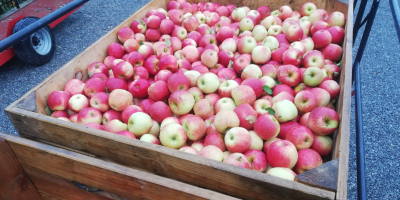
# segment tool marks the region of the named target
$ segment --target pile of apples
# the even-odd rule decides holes
[[[337,82],[341,69],[334,63],[340,61],[344,36],[345,14],[338,12],[329,13],[312,3],[305,3],[298,13],[286,5],[272,12],[266,5],[252,11],[249,7],[223,6],[217,3],[204,3],[192,4],[180,0],[168,2],[167,10],[161,8],[149,11],[145,18],[135,20],[130,27],[123,27],[118,32],[118,41],[108,46],[108,55],[103,62],[95,62],[88,67],[89,80],[83,82],[75,78],[67,82],[63,91],[53,91],[48,98],[48,106],[51,116],[67,121],[156,144],[253,170],[292,180],[296,175],[317,167],[323,163],[322,157],[329,155],[333,145],[331,135],[338,127],[339,117],[332,104],[339,95],[340,88]]]

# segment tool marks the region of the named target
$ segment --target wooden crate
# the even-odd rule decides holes
[[[339,99],[336,104],[337,111],[340,117],[340,126],[333,136],[334,144],[332,159],[338,159],[337,175],[332,173],[332,180],[337,180],[333,191],[325,189],[323,185],[311,186],[297,182],[288,181],[261,173],[245,169],[160,146],[147,143],[76,124],[59,120],[46,115],[45,107],[48,95],[54,90],[62,90],[66,82],[74,77],[84,81],[88,79],[87,69],[90,63],[101,61],[107,56],[107,46],[113,42],[117,42],[116,32],[122,27],[129,27],[133,20],[143,18],[149,10],[161,7],[166,8],[167,0],[153,0],[100,39],[18,100],[6,108],[7,115],[21,136],[35,140],[55,144],[110,159],[121,164],[147,170],[159,175],[240,198],[253,199],[347,199],[347,183],[350,127],[352,56],[352,41],[353,1],[349,0],[349,5],[333,0],[263,0],[257,1],[251,0],[241,1],[237,0],[229,1],[225,0],[213,1],[223,4],[233,3],[239,6],[244,5],[254,8],[263,5],[268,5],[273,11],[283,5],[288,5],[297,10],[306,2],[314,2],[318,8],[324,8],[330,13],[334,11],[340,11],[346,14],[347,19],[346,34],[343,46],[344,53],[341,69],[340,85],[341,89]],[[197,3],[190,0],[189,3]]]
[[[0,180],[0,200],[9,200],[58,199],[85,200],[130,199],[237,199],[232,197],[208,190],[159,176],[142,170],[134,169],[116,164],[96,158],[69,151],[26,139],[6,134],[0,132],[0,169],[1,173]],[[91,190],[87,189],[89,185]]]

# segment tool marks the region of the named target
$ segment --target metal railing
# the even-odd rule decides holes
[[[353,45],[357,37],[358,32],[361,27],[365,25],[365,27],[353,66],[353,76],[352,78],[354,86],[355,94],[355,107],[356,139],[357,168],[357,187],[358,199],[363,200],[367,199],[366,191],[365,168],[364,136],[363,135],[362,111],[361,88],[361,76],[360,71],[361,63],[361,59],[364,52],[373,23],[377,10],[379,6],[380,0],[374,0],[370,11],[364,19],[362,20],[367,2],[367,0],[361,0],[355,23],[353,29]],[[356,6],[357,0],[355,0],[354,5],[354,9]]]

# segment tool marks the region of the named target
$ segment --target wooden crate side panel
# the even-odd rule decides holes
[[[311,2],[315,3],[317,6],[317,8],[325,8],[326,2],[330,0],[294,0],[296,1],[290,0],[278,0],[280,1],[274,0],[202,0],[198,1],[194,0],[188,0],[189,3],[194,3],[203,2],[207,3],[210,2],[214,3],[218,3],[222,5],[227,5],[232,4],[238,6],[246,6],[250,8],[251,9],[256,9],[261,6],[267,6],[269,7],[271,11],[276,10],[278,10],[281,6],[285,5],[289,5],[293,10],[295,10],[299,11],[301,7],[304,3]]]
[[[40,193],[45,195],[44,199],[62,199],[69,200],[67,199],[82,200],[110,200],[110,199],[81,189],[75,185],[71,182],[61,177],[50,174],[46,171],[44,171],[28,165],[24,165],[24,168],[28,174],[34,184]]]
[[[122,136],[96,130],[67,122],[62,121],[49,117],[15,108],[13,110],[18,113],[8,112],[12,117],[14,125],[19,128],[20,134],[30,137],[38,138],[97,155],[107,158],[111,158],[117,162],[130,166],[133,166],[148,170],[161,175],[188,183],[207,188],[230,195],[250,199],[319,199],[321,198],[330,199],[334,198],[335,193],[311,187],[291,181],[284,180],[258,172],[240,168],[171,149],[161,146],[155,145],[132,139],[128,140]],[[254,191],[250,193],[247,191]]]
[[[164,0],[153,0],[146,5],[109,32],[94,43],[84,51],[67,63],[61,68],[46,79],[35,88],[32,91],[36,90],[37,99],[39,103],[37,106],[38,112],[43,114],[47,113],[43,109],[45,108],[44,104],[47,104],[47,98],[52,91],[63,90],[64,86],[69,80],[73,78],[77,78],[83,81],[88,79],[88,73],[87,69],[91,63],[96,62],[102,62],[107,55],[107,49],[110,44],[114,42],[118,42],[117,35],[118,30],[122,27],[130,27],[131,23],[136,19],[145,17],[148,11],[161,7],[166,9],[166,5]]]
[[[32,141],[7,135],[0,135],[6,139],[17,156],[22,165],[27,168],[45,172],[57,177],[60,177],[67,180],[77,182],[130,199],[236,199],[213,191],[200,188],[173,180],[162,177],[108,162],[86,156]],[[52,193],[46,192],[46,193],[54,196]]]
[[[10,147],[6,141],[0,138],[0,200],[17,199],[25,199],[40,200],[42,199],[40,195],[31,181],[29,177],[23,169],[17,158]]]
[[[353,8],[353,0],[349,0],[348,8],[347,13],[347,18],[345,42],[344,47],[344,57],[342,65],[342,71],[340,83],[341,89],[341,93],[339,97],[339,101],[337,107],[339,111],[339,116],[341,116],[341,122],[338,133],[336,139],[335,143],[335,147],[333,151],[333,158],[339,158],[338,183],[336,195],[336,199],[347,199],[348,166],[349,158],[350,127],[351,103],[352,74],[352,50],[353,40],[352,42],[353,34],[353,10],[350,8]]]

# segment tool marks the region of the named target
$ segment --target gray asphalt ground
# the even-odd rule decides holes
[[[398,170],[400,166],[400,149],[399,145],[400,123],[400,110],[399,106],[400,92],[400,83],[398,79],[397,67],[400,62],[400,47],[394,26],[394,22],[388,1],[381,1],[362,60],[361,80],[362,86],[362,98],[363,113],[367,192],[368,199],[399,199],[400,190],[400,174]],[[0,131],[12,134],[18,134],[3,111],[5,107],[16,100],[86,48],[149,1],[140,1],[94,0],[89,2],[53,29],[56,36],[57,49],[54,58],[44,66],[36,67],[25,64],[16,59],[11,60],[0,68]],[[357,199],[356,158],[354,116],[354,97],[352,103],[352,111],[348,189],[348,199]],[[361,37],[362,29],[353,49],[353,58],[355,56]],[[367,6],[368,11],[372,1],[370,0]]]

